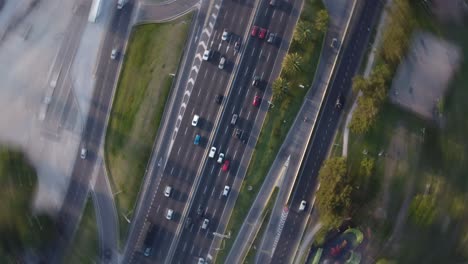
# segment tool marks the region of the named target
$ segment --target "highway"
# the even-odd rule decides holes
[[[214,256],[207,257],[213,238],[213,232],[217,230],[219,220],[226,204],[226,197],[221,196],[224,185],[233,186],[234,177],[241,177],[235,174],[239,168],[239,161],[245,150],[243,143],[235,138],[233,126],[230,126],[231,114],[239,113],[241,122],[236,126],[246,132],[252,131],[255,109],[252,105],[254,95],[262,96],[264,91],[272,83],[268,82],[274,67],[281,67],[274,64],[280,45],[280,40],[273,45],[249,36],[244,53],[246,57],[241,63],[236,80],[233,85],[233,90],[226,106],[227,113],[220,123],[220,131],[214,138],[215,146],[222,146],[222,149],[227,149],[227,156],[233,160],[229,173],[221,171],[214,160],[209,160],[202,174],[209,177],[203,177],[198,191],[195,196],[189,215],[192,219],[196,219],[196,224],[192,227],[184,229],[176,251],[178,255],[173,259],[173,263],[189,263],[195,257],[210,258]],[[269,1],[261,1],[253,25],[258,25],[278,34],[282,41],[290,41],[282,39],[286,30],[292,30],[292,28],[286,28],[287,22],[293,9],[289,8],[296,3],[290,1],[284,3],[281,8],[269,6]],[[262,82],[260,89],[251,86],[252,80],[255,75],[259,75]],[[200,229],[200,222],[206,217],[211,221],[208,230]],[[205,209],[205,217],[196,216],[198,207]],[[257,142],[250,142],[250,147],[254,147]],[[235,7],[229,9],[235,11]],[[233,208],[226,208],[227,211]],[[228,26],[222,25],[223,28]]]
[[[57,228],[60,236],[55,240],[54,245],[48,254],[52,255],[49,259],[51,263],[62,263],[65,251],[69,246],[76,230],[88,196],[90,182],[98,159],[98,152],[101,146],[101,139],[104,132],[107,114],[110,110],[114,82],[118,67],[120,57],[116,60],[110,59],[110,52],[114,47],[118,47],[122,48],[127,38],[131,14],[133,9],[133,3],[128,3],[124,9],[115,12],[110,23],[110,28],[101,47],[100,57],[98,59],[98,67],[95,76],[96,80],[92,103],[83,134],[82,141],[82,145],[88,149],[88,153],[86,159],[82,160],[78,152],[72,173],[70,185],[57,220]],[[104,247],[116,250],[115,241],[104,241]],[[116,238],[117,234],[105,234],[110,238]],[[116,257],[114,253],[109,261]]]
[[[314,191],[316,186],[318,173],[322,164],[328,153],[328,150],[333,139],[341,113],[335,106],[337,99],[340,94],[345,95],[349,94],[351,87],[353,77],[359,68],[360,63],[367,45],[370,34],[370,30],[374,25],[380,12],[382,5],[380,1],[367,0],[364,4],[363,8],[355,25],[351,28],[349,41],[345,45],[341,60],[334,77],[334,81],[330,87],[317,122],[314,134],[309,144],[306,157],[300,171],[293,193],[288,202],[289,208],[289,212],[276,249],[271,259],[271,263],[290,263],[294,257],[296,247],[301,237],[307,218],[307,212],[310,212],[310,208],[304,212],[298,212],[299,205],[302,200],[306,200],[310,206],[315,194]]]
[[[186,105],[183,116],[176,123],[175,139],[168,158],[161,161],[164,167],[160,175],[155,175],[160,171],[155,169],[152,178],[160,177],[160,181],[155,181],[148,189],[149,196],[140,200],[151,207],[147,210],[142,206],[137,215],[145,213],[152,224],[154,231],[151,256],[145,258],[142,253],[141,241],[145,240],[146,234],[138,234],[139,243],[135,243],[130,263],[151,262],[168,262],[179,263],[194,262],[197,257],[206,257],[217,222],[223,210],[225,199],[220,199],[225,184],[231,186],[245,147],[244,143],[234,137],[234,128],[241,128],[247,138],[259,109],[251,105],[255,95],[262,97],[275,61],[279,44],[267,44],[266,40],[250,39],[249,18],[254,10],[252,5],[242,1],[224,1],[219,10],[218,18],[212,29],[206,44],[216,51],[210,61],[201,63],[192,88],[189,92],[191,100],[183,101]],[[263,0],[255,24],[279,32],[279,39],[288,16],[284,12],[291,5],[284,3],[283,10],[267,7],[269,3]],[[221,166],[213,159],[207,159],[206,155],[212,144],[217,148],[217,154],[222,151],[231,162],[229,172],[221,172]],[[238,54],[234,50],[235,41],[240,41],[244,54],[236,81],[231,91],[227,91]],[[224,55],[227,59],[227,64],[224,70],[217,69],[219,58]],[[259,75],[261,80],[259,88],[251,87],[251,81],[254,75]],[[232,34],[228,41],[220,40],[224,27]],[[207,230],[200,230],[201,222],[205,217],[211,220]],[[233,113],[239,114],[239,119],[235,127],[229,124]],[[185,215],[193,219],[192,224],[186,229],[181,228],[185,221]],[[195,59],[196,64],[204,51],[204,47],[199,45]],[[163,191],[166,186],[171,186],[173,190],[169,198],[163,195]],[[201,116],[196,128],[191,125],[194,114]],[[224,100],[220,106],[215,101],[215,96],[222,93]],[[168,209],[173,209],[174,215],[170,221],[165,218]],[[204,218],[195,216],[197,207],[201,206]],[[196,133],[202,137],[199,146],[193,143]],[[190,197],[194,197],[193,204],[190,203]],[[143,226],[141,222],[136,231]],[[275,23],[269,23],[273,17]],[[176,235],[183,230],[179,237]]]

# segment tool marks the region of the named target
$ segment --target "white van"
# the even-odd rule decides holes
[[[87,150],[84,148],[82,148],[81,151],[80,155],[81,159],[86,159],[87,154]]]
[[[164,192],[164,196],[166,197],[170,197],[171,191],[172,191],[172,187],[170,186],[166,186]]]
[[[207,229],[209,223],[209,219],[205,218],[204,220],[201,228],[203,229]]]
[[[209,154],[209,158],[214,158],[216,153],[216,147],[213,146],[210,150]]]

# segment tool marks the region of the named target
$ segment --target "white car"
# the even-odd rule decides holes
[[[224,56],[222,56],[219,63],[218,68],[222,70],[222,68],[223,70],[225,65],[226,59]]]
[[[192,126],[196,127],[198,123],[199,119],[199,115],[194,115],[192,122]]]
[[[209,158],[214,158],[216,153],[216,147],[212,146],[214,147],[211,147],[209,154]]]
[[[81,159],[86,159],[87,154],[87,150],[84,148],[82,148],[81,151],[80,155]]]
[[[307,203],[305,200],[302,200],[299,207],[299,211],[304,211],[306,207]]]
[[[205,262],[204,258],[200,257],[198,260],[198,264],[205,264]]]
[[[227,30],[228,29],[224,29],[222,36],[222,40],[225,41],[227,41],[229,37],[230,34],[229,33]]]
[[[223,192],[223,196],[228,196],[230,189],[230,187],[226,185],[224,188]]]
[[[209,219],[205,218],[202,224],[202,228],[201,226],[202,229],[207,229],[209,223]]]
[[[114,48],[111,53],[111,56],[110,56],[112,60],[116,59],[118,51],[116,51],[118,50]]]
[[[205,51],[202,58],[204,61],[208,61],[210,59],[211,55],[211,50],[208,49],[206,50]]]
[[[173,216],[173,210],[172,209],[168,209],[166,213],[166,218],[167,220],[171,220]]]
[[[220,165],[223,161],[225,156],[224,153],[220,153],[218,157],[217,161]]]
[[[170,186],[166,186],[164,192],[164,196],[166,197],[170,197],[171,191],[172,191],[172,187]]]

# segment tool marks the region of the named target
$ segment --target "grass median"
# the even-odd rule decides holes
[[[289,87],[280,100],[274,101],[275,105],[267,115],[257,143],[237,200],[226,230],[232,234],[232,238],[225,241],[226,245],[225,249],[218,254],[216,260],[217,263],[224,263],[240,228],[279,150],[302,104],[309,87],[312,82],[318,64],[321,51],[324,33],[317,30],[311,26],[318,16],[316,15],[325,9],[321,1],[317,0],[306,0],[298,23],[304,32],[298,29],[306,38],[296,38],[296,32],[286,57],[297,54],[301,54],[298,61],[291,61],[283,63],[283,70],[280,78],[287,82]],[[292,62],[293,66],[296,70],[284,69],[290,67],[289,62]]]
[[[171,75],[176,72],[188,34],[192,14],[188,14],[172,22],[159,24],[148,24],[135,27],[130,38],[115,96],[106,137],[105,154],[108,170],[111,176],[119,217],[120,239],[122,242],[126,238],[129,225],[127,219],[131,218],[136,201],[162,117],[173,79]]]
[[[67,253],[67,257],[65,258],[70,264],[87,263],[94,263],[98,260],[99,252],[98,234],[96,218],[92,201],[93,200],[89,199],[86,204],[85,210],[82,216],[79,228],[73,241],[72,245]]]

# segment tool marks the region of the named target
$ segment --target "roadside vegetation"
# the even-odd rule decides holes
[[[227,228],[232,234],[231,239],[225,240],[226,248],[217,255],[216,262],[223,263],[242,224],[270,167],[298,112],[305,96],[312,82],[319,59],[324,35],[328,22],[328,15],[321,1],[317,0],[306,0],[288,52],[283,62],[281,76],[272,84],[273,102],[274,106],[269,111],[266,117],[248,169],[230,219]]]
[[[321,187],[317,197],[317,204],[324,226],[315,242],[315,247],[323,247],[349,224],[364,231],[366,239],[360,251],[364,262],[391,263],[465,263],[468,259],[468,182],[466,175],[468,160],[468,141],[466,135],[468,124],[466,117],[468,113],[468,76],[462,73],[468,72],[468,36],[466,32],[466,25],[440,24],[424,3],[405,0],[395,0],[383,38],[383,43],[378,54],[377,63],[368,79],[357,76],[353,82],[353,93],[361,91],[363,95],[358,100],[358,107],[353,115],[348,155],[348,159],[334,157],[325,162],[320,173]],[[462,65],[451,84],[440,108],[444,121],[441,126],[424,120],[388,102],[387,95],[394,74],[402,58],[407,55],[409,42],[412,33],[417,30],[425,30],[461,46],[464,55]],[[324,189],[335,188],[335,193]]]
[[[67,253],[66,259],[68,263],[74,264],[89,263],[89,264],[98,262],[99,252],[98,232],[97,227],[97,221],[94,210],[93,204],[91,199],[88,199],[84,212],[82,216],[80,224],[73,241],[72,245]]]
[[[0,263],[23,263],[26,252],[30,255],[37,255],[51,239],[55,233],[52,220],[47,215],[41,214],[35,214],[32,212],[33,196],[37,187],[37,176],[35,170],[29,163],[23,153],[0,146],[0,199],[1,203],[0,218]]]
[[[113,104],[106,137],[105,150],[106,164],[110,173],[118,211],[121,241],[126,238],[129,224],[141,185],[165,107],[175,73],[185,44],[192,15],[189,14],[170,23],[141,25],[134,28],[129,41]]]

